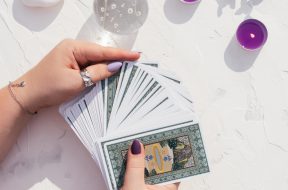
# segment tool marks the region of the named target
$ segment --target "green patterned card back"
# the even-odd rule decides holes
[[[190,124],[185,126],[170,129],[145,136],[137,137],[143,144],[145,149],[145,182],[148,184],[158,184],[173,181],[178,181],[184,178],[191,177],[191,176],[204,173],[209,172],[209,169],[200,131],[198,124]],[[101,143],[102,149],[106,149],[104,153],[105,160],[109,168],[108,169],[111,185],[115,190],[120,188],[123,184],[125,172],[128,148],[133,140],[133,136],[130,137],[123,137],[127,140],[114,142],[115,140],[106,141]],[[115,180],[115,184],[111,182]]]

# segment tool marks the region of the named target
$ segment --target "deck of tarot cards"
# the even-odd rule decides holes
[[[204,148],[200,131],[193,108],[193,103],[189,95],[181,85],[179,80],[173,73],[158,68],[158,64],[127,62],[123,62],[123,66],[119,72],[113,76],[97,83],[72,100],[61,105],[59,110],[61,114],[87,149],[99,167],[105,180],[107,187],[111,190],[119,190],[123,183],[123,177],[125,173],[126,161],[126,156],[129,146],[134,139],[140,140],[143,144],[145,148],[145,182],[148,184],[164,184],[178,182],[182,180],[198,174],[209,172],[209,169]]]

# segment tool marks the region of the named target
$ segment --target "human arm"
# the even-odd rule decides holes
[[[93,82],[96,82],[112,75],[116,72],[115,68],[109,71],[107,64],[113,61],[126,60],[135,60],[139,58],[139,53],[112,48],[100,46],[96,44],[72,40],[65,40],[60,43],[32,69],[22,76],[13,82],[13,84],[18,84],[24,81],[26,86],[22,87],[11,87],[12,93],[9,90],[8,85],[0,90],[0,161],[3,160],[15,142],[22,129],[26,126],[29,121],[33,116],[26,112],[34,112],[50,106],[56,105],[74,96],[83,90],[84,88],[83,82],[80,76],[80,70],[86,68],[90,74]],[[12,94],[14,94],[16,98],[24,108],[24,109],[16,102]]]

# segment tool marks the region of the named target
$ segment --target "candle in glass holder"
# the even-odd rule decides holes
[[[188,4],[193,4],[199,2],[201,0],[181,0],[181,2]]]
[[[243,21],[239,26],[236,33],[237,40],[244,49],[252,50],[256,50],[260,48],[264,45],[267,40],[268,36],[268,32],[267,29],[263,23],[258,20],[254,19],[250,19]]]

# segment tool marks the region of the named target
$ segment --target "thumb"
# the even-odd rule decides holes
[[[134,140],[128,152],[128,157],[124,182],[123,190],[127,190],[144,189],[145,184],[144,179],[144,169],[145,165],[144,160],[144,147],[140,141],[136,140]]]
[[[119,71],[122,65],[122,62],[113,62],[108,64],[104,63],[100,63],[92,65],[91,65],[86,68],[89,73],[93,83],[97,83],[95,82],[102,80],[111,76],[117,72],[118,71]]]

